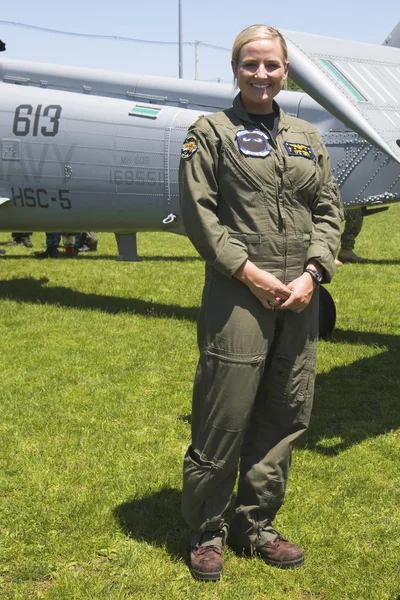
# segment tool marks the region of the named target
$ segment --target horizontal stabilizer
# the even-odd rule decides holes
[[[288,44],[291,77],[299,86],[339,119],[389,156],[400,163],[400,49],[384,46],[368,44],[289,31],[282,31]]]

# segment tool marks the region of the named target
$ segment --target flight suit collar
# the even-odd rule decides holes
[[[236,116],[242,121],[249,123],[254,124],[243,105],[241,98],[241,93],[239,92],[236,96],[233,101],[233,110]],[[287,120],[286,115],[274,99],[273,104],[273,110],[279,113],[279,124],[278,133],[284,130],[289,129],[289,124]]]

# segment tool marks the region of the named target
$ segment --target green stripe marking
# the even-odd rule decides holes
[[[151,108],[140,106],[134,106],[131,110],[129,114],[129,115],[136,116],[140,116],[152,118],[157,118],[158,115],[161,110],[160,108]]]
[[[363,97],[357,90],[331,63],[331,62],[325,59],[320,59],[320,62],[334,74],[353,95],[359,102],[367,102],[366,98]]]

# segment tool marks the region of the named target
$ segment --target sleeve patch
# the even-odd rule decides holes
[[[198,149],[198,140],[197,136],[193,134],[189,134],[186,138],[181,148],[181,158],[187,160],[193,156]]]
[[[285,141],[284,144],[285,147],[289,156],[298,156],[310,159],[315,159],[315,154],[311,146],[311,145],[302,144],[302,143],[289,142]]]

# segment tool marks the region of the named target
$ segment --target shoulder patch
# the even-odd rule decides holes
[[[311,146],[311,145],[302,144],[302,143],[291,142],[285,141],[284,144],[285,147],[289,156],[298,156],[310,159],[315,159],[315,154]]]
[[[192,157],[198,149],[198,139],[196,135],[192,133],[190,133],[186,138],[181,148],[181,158],[186,160]]]

